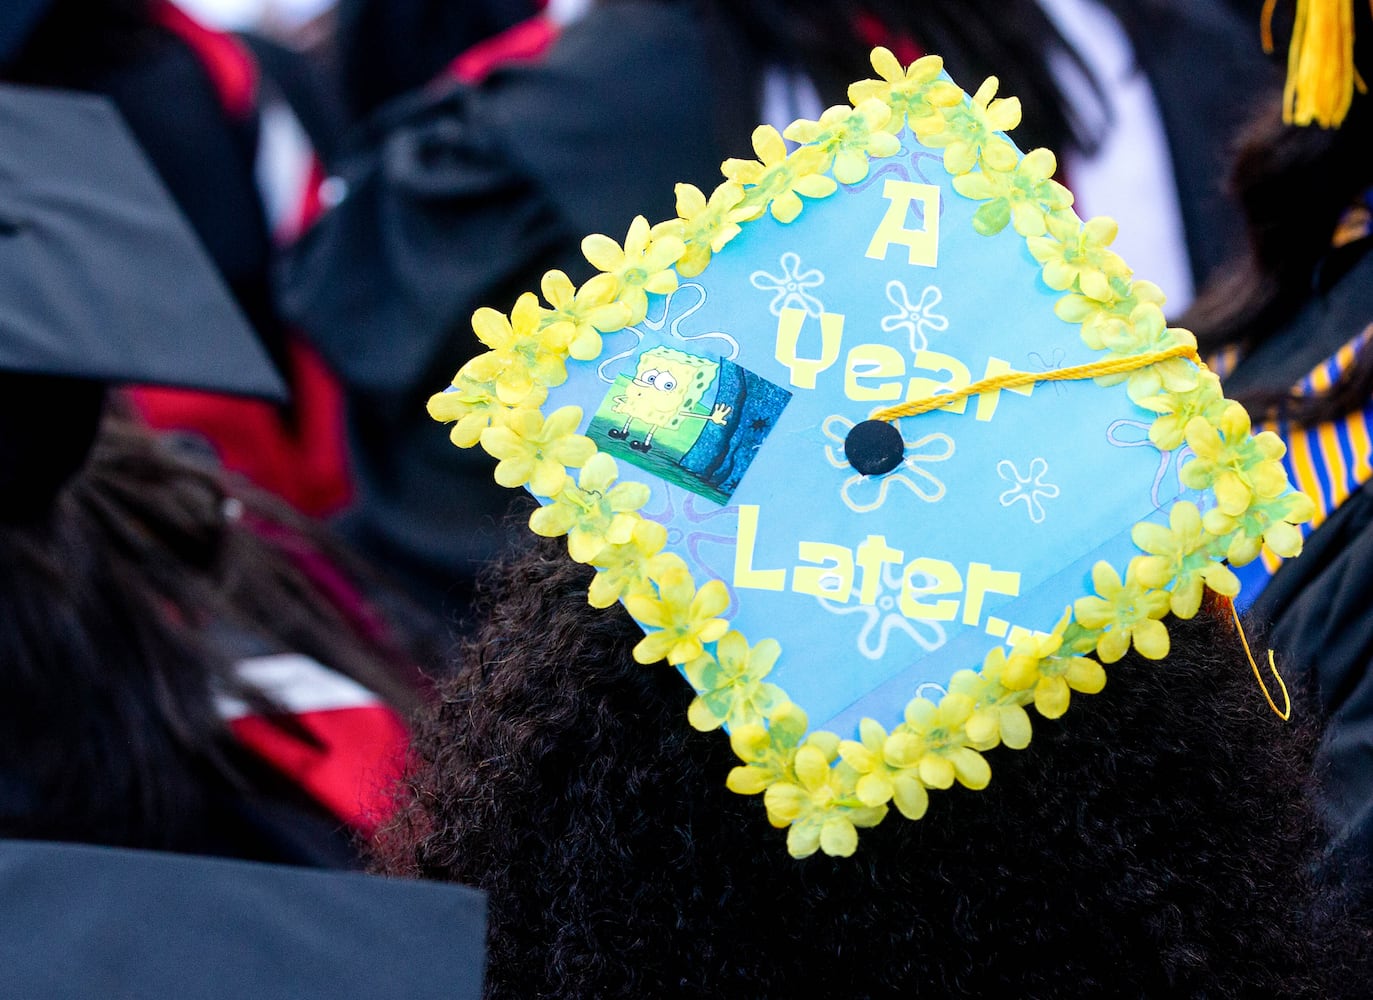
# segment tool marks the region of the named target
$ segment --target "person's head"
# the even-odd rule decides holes
[[[1320,828],[1310,801],[1312,720],[1284,726],[1262,700],[1229,614],[1213,609],[1188,622],[1172,621],[1173,654],[1159,663],[1131,655],[1112,667],[1106,689],[1057,722],[1040,722],[1028,749],[989,753],[994,779],[986,790],[941,792],[918,823],[894,815],[864,834],[854,857],[793,859],[759,801],[726,790],[726,775],[738,762],[718,734],[695,733],[684,721],[691,691],[668,665],[640,666],[629,652],[642,633],[619,607],[599,612],[586,606],[587,571],[545,543],[506,569],[490,593],[490,614],[420,738],[407,815],[383,840],[381,867],[391,873],[469,883],[490,893],[489,996],[894,996],[900,991],[937,996],[1332,996],[1359,993],[1362,939],[1333,889],[1319,881]]]
[[[932,58],[906,66],[880,48],[852,109],[791,128],[792,154],[766,126],[753,133],[760,162],[729,161],[713,195],[679,188],[679,219],[656,228],[640,218],[626,239],[664,291],[651,301],[604,236],[587,240],[587,257],[603,270],[578,294],[617,296],[622,313],[571,347],[595,319],[543,309],[534,293],[474,316],[473,331],[493,350],[466,363],[429,407],[461,448],[479,445],[499,460],[496,479],[544,499],[528,525],[598,571],[594,576],[539,548],[507,576],[421,749],[408,818],[382,843],[387,871],[468,881],[492,894],[492,996],[787,995],[1327,995],[1341,991],[1340,965],[1363,948],[1316,875],[1323,837],[1310,800],[1310,733],[1271,712],[1223,599],[1242,587],[1228,566],[1298,552],[1312,501],[1289,489],[1276,436],[1259,433],[1198,361],[1190,334],[1167,327],[1157,290],[1110,250],[1115,224],[1070,213],[1047,154],[1019,155],[999,133],[1014,127],[1019,107],[960,92]],[[624,441],[623,386],[660,347],[703,352],[712,338],[718,371],[691,435]],[[829,157],[859,136],[871,153]]]

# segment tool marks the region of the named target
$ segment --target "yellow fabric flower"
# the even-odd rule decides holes
[[[1047,149],[1037,149],[1030,152],[1009,171],[983,170],[953,177],[953,186],[964,197],[985,202],[974,214],[973,225],[978,234],[993,236],[1012,223],[1016,232],[1025,237],[1042,236],[1047,230],[1046,215],[1068,209],[1073,203],[1073,195],[1062,185],[1052,179],[1057,167],[1055,155]]]
[[[525,405],[536,386],[549,387],[560,385],[566,380],[566,343],[540,332],[541,308],[532,292],[520,295],[509,318],[496,310],[485,307],[477,310],[472,319],[472,328],[477,338],[491,350],[469,361],[463,369],[473,381],[494,383],[499,400],[509,406]]]
[[[1150,427],[1149,438],[1161,451],[1171,451],[1180,447],[1185,441],[1187,424],[1198,417],[1209,423],[1219,422],[1228,402],[1224,399],[1219,378],[1210,370],[1202,370],[1197,373],[1197,384],[1191,389],[1184,392],[1167,392],[1134,400],[1138,405],[1159,414]]]
[[[774,639],[764,639],[750,650],[747,640],[737,631],[729,631],[718,641],[715,655],[705,653],[685,664],[684,673],[698,694],[688,709],[688,721],[698,731],[711,731],[726,723],[732,726],[760,723],[776,707],[787,700],[780,687],[763,680],[771,671],[781,653],[781,646]]]
[[[539,328],[557,342],[566,344],[568,353],[574,359],[586,361],[598,358],[602,349],[601,334],[621,329],[630,324],[631,310],[625,303],[613,300],[613,289],[603,283],[598,290],[576,289],[566,274],[558,269],[546,272],[541,281],[541,290],[545,300],[552,308],[543,312]]]
[[[1115,355],[1130,356],[1171,349],[1180,346],[1196,347],[1195,337],[1185,329],[1168,327],[1162,309],[1151,303],[1143,303],[1137,307],[1126,321],[1106,325],[1102,331],[1102,346]],[[1200,370],[1186,358],[1172,358],[1134,371],[1096,378],[1098,385],[1109,386],[1126,382],[1129,396],[1135,403],[1161,393],[1183,393],[1197,387]]]
[[[732,728],[730,735],[731,748],[743,764],[732,769],[727,779],[727,787],[736,794],[751,795],[760,794],[773,784],[791,780],[794,757],[808,731],[808,719],[805,712],[793,703],[787,702],[775,707],[766,725],[746,723]],[[816,734],[823,742],[824,734]]]
[[[944,166],[950,174],[957,176],[969,173],[980,163],[991,171],[1010,171],[1016,167],[1017,153],[1013,145],[998,133],[1009,131],[1017,126],[1021,119],[1021,106],[1017,97],[994,99],[999,83],[996,77],[989,77],[969,101],[957,105],[942,113],[942,127],[933,130],[924,123],[913,123],[912,128],[927,146],[944,149]]]
[[[1251,419],[1241,404],[1230,402],[1221,412],[1220,420],[1214,424],[1202,417],[1193,418],[1186,426],[1186,440],[1196,456],[1180,470],[1180,478],[1184,485],[1196,490],[1213,489],[1221,512],[1232,517],[1240,516],[1255,500],[1264,501],[1276,498],[1288,489],[1288,479],[1280,460],[1286,454],[1286,446],[1276,434],[1265,432],[1251,436]]]
[[[1233,566],[1244,566],[1256,559],[1265,545],[1277,555],[1288,559],[1300,553],[1303,541],[1299,525],[1310,521],[1316,514],[1315,503],[1304,493],[1293,491],[1275,498],[1255,501],[1240,515],[1230,515],[1219,509],[1211,509],[1202,520],[1207,532],[1227,538],[1226,558]]]
[[[607,608],[628,595],[652,592],[650,573],[661,571],[662,563],[653,561],[666,545],[667,531],[661,524],[641,518],[636,520],[628,542],[607,545],[590,560],[598,570],[589,588],[588,599],[591,606],[600,609]]]
[[[686,250],[682,240],[669,234],[661,234],[656,240],[646,219],[638,215],[631,224],[623,247],[607,236],[596,234],[586,237],[582,243],[583,254],[589,262],[603,273],[595,276],[583,287],[583,292],[596,301],[618,301],[627,307],[629,314],[625,326],[641,322],[647,314],[647,297],[648,293],[666,295],[678,288],[678,276],[673,266]]]
[[[700,190],[691,184],[680,183],[675,186],[678,219],[658,224],[652,230],[654,237],[669,236],[681,240],[686,248],[676,264],[677,273],[684,278],[695,277],[703,272],[712,258],[742,230],[734,217],[745,194],[740,184],[726,181],[717,187],[708,200]]]
[[[894,156],[901,148],[899,138],[884,129],[892,115],[891,107],[876,98],[861,102],[855,108],[844,105],[828,108],[817,122],[802,119],[792,123],[784,132],[785,137],[803,145],[812,145],[826,152],[825,169],[832,167],[833,177],[842,184],[855,184],[867,177],[870,169],[869,159]]]
[[[1028,239],[1027,245],[1031,253],[1043,266],[1044,283],[1058,291],[1075,290],[1096,301],[1110,301],[1113,296],[1111,278],[1130,279],[1131,273],[1124,261],[1109,248],[1119,231],[1115,220],[1097,216],[1083,225],[1070,211],[1046,217],[1048,235]]]
[[[648,664],[664,659],[674,665],[683,664],[702,655],[705,644],[719,640],[728,629],[728,621],[718,616],[729,606],[729,593],[720,580],[707,581],[698,591],[688,568],[680,558],[673,556],[651,576],[658,595],[637,594],[626,597],[625,605],[631,616],[644,625],[657,630],[648,634],[634,648],[633,654],[636,662]]]
[[[787,848],[794,857],[807,857],[819,848],[836,857],[851,854],[856,845],[856,828],[876,825],[886,814],[885,807],[869,808],[857,800],[854,790],[857,774],[845,764],[829,766],[838,756],[840,741],[834,733],[818,732],[807,735],[808,722],[804,711],[788,701],[774,709],[766,727],[747,723],[734,728],[730,734],[731,747],[744,765],[733,768],[726,784],[735,793],[749,795],[764,793],[769,822],[778,828],[790,826]]]
[[[428,414],[438,422],[456,421],[450,432],[450,438],[457,447],[470,448],[477,444],[483,431],[489,426],[503,424],[516,409],[499,401],[494,381],[478,382],[459,372],[449,389],[431,396],[427,405]],[[531,385],[529,395],[520,402],[523,407],[538,409],[547,398],[547,388]]]
[[[982,789],[990,782],[990,769],[982,755],[970,746],[965,726],[977,707],[968,695],[950,692],[937,705],[923,698],[915,698],[906,707],[904,721],[887,740],[884,747],[884,757],[891,766],[904,769],[913,767],[922,784],[929,788],[949,788],[955,781],[972,789]]]
[[[793,221],[802,211],[801,195],[811,198],[826,197],[838,189],[836,182],[823,174],[826,164],[826,153],[817,147],[805,146],[788,155],[783,137],[772,126],[763,125],[754,130],[752,143],[759,160],[727,159],[721,168],[727,178],[745,189],[739,221],[756,218],[769,209],[775,219],[784,224]]]
[[[888,755],[887,748],[891,737],[881,725],[871,718],[860,721],[860,742],[842,741],[838,751],[845,762],[858,776],[854,790],[859,803],[873,809],[894,801],[902,816],[917,821],[927,813],[929,801],[926,785],[920,780],[918,762],[899,765]]]
[[[1138,561],[1131,561],[1124,582],[1108,563],[1102,561],[1093,566],[1092,577],[1096,595],[1078,599],[1073,606],[1073,616],[1083,628],[1100,632],[1096,642],[1096,652],[1102,663],[1115,663],[1124,656],[1132,644],[1143,657],[1156,660],[1166,658],[1170,646],[1168,632],[1160,620],[1170,611],[1170,595],[1165,591],[1148,588],[1138,579]]]
[[[618,473],[614,459],[604,453],[597,453],[587,460],[576,483],[568,475],[552,501],[531,514],[530,529],[542,537],[568,536],[569,555],[575,562],[590,563],[608,546],[626,544],[631,541],[635,526],[640,519],[633,513],[649,501],[650,487],[635,481],[612,486]]]
[[[963,93],[954,83],[942,78],[943,62],[939,56],[924,56],[904,69],[889,48],[877,47],[871,54],[871,64],[881,79],[860,81],[852,84],[848,91],[849,100],[855,107],[870,99],[880,100],[891,108],[892,114],[885,127],[892,134],[898,134],[908,122],[917,134],[938,130],[943,125],[942,110],[958,105],[963,99]]]
[[[1231,598],[1239,594],[1240,580],[1220,560],[1216,538],[1205,531],[1200,510],[1191,502],[1179,501],[1171,509],[1168,527],[1148,522],[1137,524],[1131,533],[1135,544],[1148,555],[1138,559],[1138,577],[1146,587],[1171,589],[1170,606],[1173,614],[1182,619],[1193,618],[1199,610],[1205,587]]]
[[[1031,720],[1023,707],[1034,698],[1030,691],[1012,689],[1006,684],[1005,673],[1008,662],[1003,646],[992,647],[985,658],[980,671],[964,670],[957,672],[950,681],[949,692],[965,695],[972,699],[975,707],[965,726],[970,744],[976,750],[988,750],[1002,743],[1013,749],[1022,749],[1029,744],[1032,734]]]
[[[1161,311],[1166,302],[1166,296],[1155,283],[1116,276],[1108,278],[1109,296],[1101,301],[1078,293],[1071,293],[1060,298],[1055,306],[1055,313],[1066,322],[1080,324],[1082,341],[1093,350],[1104,350],[1107,339],[1117,336],[1113,327],[1130,322],[1136,309],[1145,304],[1157,306]]]
[[[1004,681],[1009,688],[1021,690],[1033,690],[1033,701],[1040,714],[1051,719],[1059,718],[1067,711],[1073,690],[1085,694],[1097,694],[1105,687],[1106,675],[1100,664],[1090,659],[1072,653],[1071,645],[1065,650],[1065,638],[1071,622],[1071,610],[1068,610],[1048,636],[1033,636],[1017,642],[1006,662]]]
[[[574,433],[582,418],[581,407],[567,406],[555,411],[545,419],[538,410],[521,409],[510,415],[503,424],[490,426],[481,432],[480,443],[491,456],[499,460],[493,476],[501,486],[512,487],[528,484],[532,492],[541,496],[553,497],[563,488],[567,467],[580,467],[597,452],[595,445],[588,437]]]
[[[828,856],[850,857],[857,848],[857,828],[875,826],[887,813],[886,807],[867,807],[858,802],[853,789],[857,775],[844,763],[832,766],[837,757],[837,739],[824,743],[810,739],[796,751],[792,768],[794,781],[771,784],[763,795],[770,822],[775,826],[788,826],[787,848],[792,857],[801,859],[821,850]]]

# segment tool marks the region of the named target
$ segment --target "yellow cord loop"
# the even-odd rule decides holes
[[[1119,356],[1102,361],[1043,372],[1010,372],[984,379],[954,391],[934,394],[875,411],[870,419],[890,422],[904,417],[920,415],[982,393],[1004,389],[1014,389],[1043,382],[1082,380],[1140,370],[1154,364],[1176,358],[1188,358],[1200,367],[1204,367],[1194,345],[1178,345],[1170,349],[1131,356]]]
[[[1346,117],[1356,88],[1362,93],[1368,91],[1354,64],[1354,0],[1296,0],[1292,38],[1289,49],[1287,74],[1283,102],[1283,118],[1286,123],[1304,126],[1315,123],[1324,128],[1337,128]],[[1277,0],[1265,0],[1261,15],[1261,35],[1264,51],[1271,53],[1274,48],[1272,22]]]
[[[1245,652],[1260,688],[1269,706],[1276,715],[1285,722],[1291,719],[1291,702],[1289,692],[1283,679],[1276,667],[1273,650],[1268,651],[1269,668],[1276,679],[1284,699],[1284,709],[1279,710],[1266,685],[1259,668],[1253,656],[1237,610],[1232,600],[1227,600]]]

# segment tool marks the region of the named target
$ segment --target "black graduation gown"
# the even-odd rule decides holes
[[[583,235],[599,231],[620,240],[636,213],[655,221],[675,216],[674,184],[688,180],[708,191],[718,182],[722,159],[746,152],[756,110],[750,84],[723,89],[720,80],[745,78],[746,59],[728,59],[729,37],[715,44],[687,6],[645,3],[593,11],[564,35],[543,62],[497,72],[478,90],[457,88],[436,99],[420,95],[391,108],[372,126],[371,147],[340,171],[348,193],[300,242],[286,263],[284,302],[348,387],[350,431],[358,498],[340,530],[433,607],[463,611],[476,572],[507,545],[517,527],[505,520],[516,494],[493,483],[493,462],[479,449],[459,451],[424,410],[427,396],[442,389],[462,363],[481,349],[470,330],[470,315],[483,304],[507,309],[550,268],[562,268],[580,283],[593,273],[578,249]],[[736,99],[723,105],[730,125],[718,125],[717,87]],[[728,151],[717,135],[737,137]]]
[[[1351,856],[1373,860],[1373,673],[1368,669],[1373,662],[1373,486],[1371,482],[1351,496],[1307,539],[1302,556],[1285,562],[1252,606],[1252,617],[1270,627],[1269,643],[1279,654],[1280,662],[1308,676],[1329,719],[1321,759],[1326,771],[1330,815],[1338,837]],[[1284,328],[1247,357],[1225,384],[1231,398],[1251,392],[1284,392],[1373,321],[1373,238],[1333,254],[1308,302]],[[1342,272],[1331,281],[1333,266]]]

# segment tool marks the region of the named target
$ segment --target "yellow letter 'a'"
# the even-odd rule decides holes
[[[896,180],[886,180],[882,194],[890,203],[866,253],[867,258],[885,260],[892,243],[908,247],[910,265],[937,267],[938,255],[940,190],[937,186]],[[918,202],[922,207],[923,229],[915,230],[905,228],[912,202]]]

